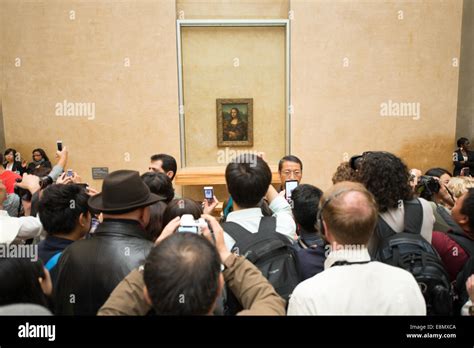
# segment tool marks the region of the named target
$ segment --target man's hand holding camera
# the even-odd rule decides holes
[[[16,186],[23,189],[30,191],[31,195],[38,191],[41,187],[40,183],[40,179],[38,176],[24,173],[22,178],[21,181],[16,183]]]
[[[225,244],[224,237],[224,232],[221,226],[216,219],[212,216],[208,214],[202,214],[201,217],[204,223],[200,223],[200,229],[199,233],[208,240],[215,245],[218,252],[223,263],[231,254],[231,253],[227,248]],[[162,241],[176,232],[182,225],[182,218],[178,216],[172,220],[166,225],[161,234],[154,243],[157,245]]]

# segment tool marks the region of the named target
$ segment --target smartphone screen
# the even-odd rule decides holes
[[[290,180],[285,182],[285,195],[287,200],[291,200],[291,194],[294,189],[298,186],[298,181],[296,180]]]
[[[62,140],[58,140],[57,143],[57,147],[58,151],[62,151],[62,147],[63,149],[62,144]]]
[[[209,200],[207,201],[212,201],[214,196],[213,189],[213,187],[209,186],[205,187],[204,188],[204,193],[205,199]]]
[[[67,173],[67,177],[72,177],[73,175],[73,170],[72,169],[68,169]]]

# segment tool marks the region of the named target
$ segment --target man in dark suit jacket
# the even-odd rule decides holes
[[[457,143],[458,149],[453,154],[454,176],[460,176],[463,168],[470,168],[470,176],[474,175],[474,152],[469,150],[470,143],[468,139],[463,137],[463,138],[458,139]],[[467,173],[462,173],[465,175]]]
[[[80,240],[67,247],[59,259],[57,279],[55,285],[55,313],[61,315],[95,315],[117,285],[127,274],[142,264],[153,246],[146,233],[145,228],[148,224],[150,219],[149,205],[166,198],[149,192],[148,188],[141,179],[138,172],[127,170],[119,170],[108,175],[104,180],[102,192],[90,198],[88,203],[91,210],[103,212],[104,219],[90,239]]]

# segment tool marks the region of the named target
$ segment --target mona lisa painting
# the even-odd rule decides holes
[[[234,146],[253,146],[253,99],[216,99],[217,113],[217,145],[221,147]]]

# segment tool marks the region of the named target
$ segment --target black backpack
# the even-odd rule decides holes
[[[423,220],[423,209],[421,204],[417,198],[413,200],[404,202],[405,213],[404,220],[404,231],[400,233],[393,231],[387,223],[379,216],[376,232],[379,241],[375,254],[375,260],[404,269],[411,273],[415,278],[419,285],[425,299],[428,315],[451,315],[453,303],[451,287],[449,277],[437,252],[428,241],[421,236],[421,231]]]
[[[260,222],[259,228],[257,233],[251,233],[238,224],[231,222],[224,222],[223,227],[224,231],[232,237],[236,242],[232,250],[234,252],[245,257],[257,267],[273,286],[278,294],[287,301],[293,290],[300,281],[295,248],[293,247],[293,243],[283,234],[276,232],[276,218],[269,216],[263,216]]]

